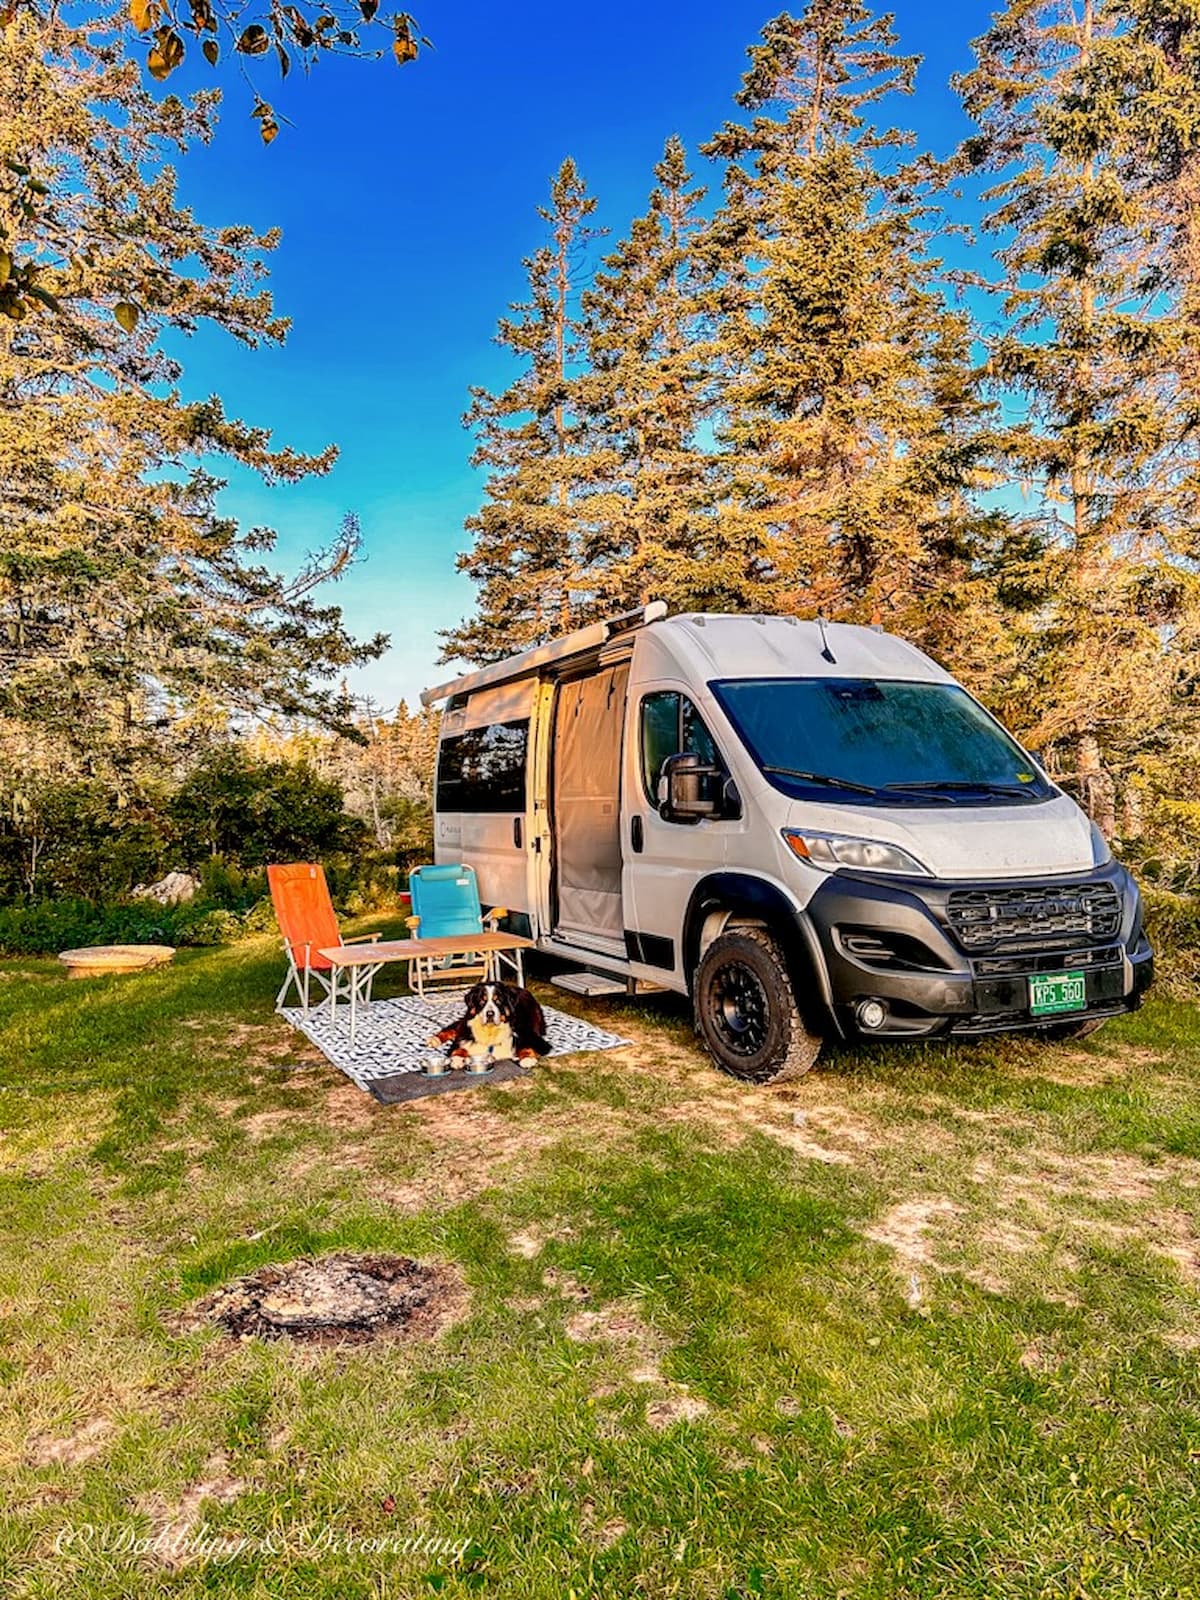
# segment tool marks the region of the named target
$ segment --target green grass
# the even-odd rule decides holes
[[[51,961],[0,967],[0,1478],[0,1589],[17,1596],[465,1597],[925,1597],[1198,1595],[1200,1432],[1200,1011],[1159,1001],[1080,1046],[1043,1047],[1028,1041],[833,1052],[820,1071],[782,1092],[751,1091],[709,1068],[675,999],[584,1007],[635,1040],[630,1050],[543,1064],[531,1079],[402,1107],[377,1108],[272,1016],[278,956],[265,939],[231,949],[181,952],[172,968],[135,979],[66,984]],[[453,1263],[470,1291],[465,1316],[434,1340],[335,1349],[227,1339],[186,1314],[205,1291],[258,1265],[333,1248],[396,1250]],[[249,1544],[239,1556],[174,1564],[123,1546],[179,1520]],[[371,1549],[371,1541],[442,1538],[459,1553]]]

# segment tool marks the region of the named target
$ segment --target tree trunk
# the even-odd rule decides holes
[[[1102,765],[1098,743],[1094,736],[1087,734],[1079,739],[1077,753],[1081,800],[1087,812],[1108,840],[1116,833],[1115,787],[1111,776]]]

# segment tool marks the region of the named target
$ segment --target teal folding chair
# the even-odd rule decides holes
[[[503,906],[482,911],[475,871],[469,865],[426,865],[412,870],[408,881],[414,914],[406,921],[412,937],[419,940],[469,937],[499,930],[499,922],[509,914]],[[467,983],[494,978],[501,962],[512,968],[518,985],[523,986],[522,951],[494,952],[484,961],[478,952],[467,949],[462,954],[422,955],[410,962],[410,985],[423,999],[427,985],[445,984],[460,987]]]

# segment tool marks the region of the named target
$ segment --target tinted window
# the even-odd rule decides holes
[[[753,757],[776,787],[807,798],[836,795],[839,802],[929,804],[978,801],[981,795],[997,801],[1041,799],[1053,792],[1012,738],[960,686],[942,683],[829,678],[722,681],[712,686]],[[804,772],[846,781],[845,789],[804,778]]]
[[[437,774],[437,809],[443,812],[524,812],[526,805],[526,764],[529,724],[528,719],[473,729],[443,740],[440,747]]]
[[[708,730],[690,699],[674,690],[647,695],[641,702],[641,750],[643,782],[648,796],[657,804],[657,786],[663,763],[672,755],[687,752],[694,753],[719,766],[723,764]]]

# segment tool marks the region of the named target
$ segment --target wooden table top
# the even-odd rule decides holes
[[[520,936],[495,932],[419,939],[408,939],[329,947],[318,952],[337,967],[384,963],[388,961],[469,953],[483,953],[535,948],[534,941]]]

